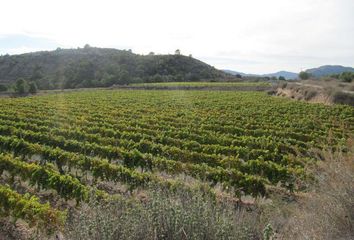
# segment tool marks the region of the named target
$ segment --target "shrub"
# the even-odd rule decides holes
[[[29,84],[29,88],[28,92],[32,94],[36,94],[37,92],[37,86],[35,82],[30,82]]]
[[[347,93],[343,92],[335,92],[333,96],[333,102],[339,104],[344,104],[354,106],[354,94]]]
[[[353,81],[354,79],[354,72],[344,72],[339,75],[339,79],[344,82],[348,82],[348,83]]]
[[[28,85],[27,81],[22,78],[21,78],[17,80],[15,84],[15,92],[18,94],[24,94],[28,92]]]
[[[285,83],[278,84],[278,87],[282,88],[280,89],[285,89],[287,87],[288,83],[285,82]]]
[[[313,90],[308,90],[310,91],[306,91],[305,94],[305,100],[307,101],[315,97],[316,95],[317,97],[317,91]]]

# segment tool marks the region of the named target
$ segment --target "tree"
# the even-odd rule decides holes
[[[161,75],[159,74],[155,74],[155,75],[151,77],[151,82],[163,82],[162,79],[163,79]]]
[[[278,80],[286,80],[284,76],[279,76]]]
[[[17,80],[15,84],[15,92],[19,94],[23,94],[27,93],[28,89],[28,86],[27,81],[22,78],[21,78]]]
[[[29,84],[29,88],[28,92],[32,94],[36,94],[38,89],[36,83],[34,82],[30,82]]]
[[[91,62],[86,60],[82,60],[80,61],[75,63],[66,68],[64,73],[66,80],[64,86],[64,88],[88,87],[92,87],[92,82],[95,78],[96,66]]]
[[[125,69],[121,69],[121,71],[119,73],[119,80],[118,84],[128,84],[130,81],[130,77],[129,72]]]
[[[0,92],[4,92],[7,91],[7,86],[6,86],[2,84],[0,84]]]
[[[339,79],[344,82],[348,82],[349,83],[353,81],[354,79],[354,73],[352,72],[344,72],[339,75]]]
[[[42,71],[42,67],[38,65],[37,64],[33,70],[32,74],[30,78],[30,80],[35,81],[37,81],[43,78],[44,75]]]
[[[309,79],[310,78],[310,74],[307,72],[303,71],[302,70],[299,74],[300,79],[305,80]]]
[[[179,49],[175,50],[175,55],[181,55],[181,53]]]

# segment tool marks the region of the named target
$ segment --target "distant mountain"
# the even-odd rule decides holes
[[[121,50],[106,48],[98,48],[87,46],[83,48],[73,49],[58,49],[54,51],[45,51],[15,55],[10,55],[0,56],[0,83],[10,84],[14,83],[17,79],[22,78],[36,82],[40,89],[74,88],[91,87],[104,87],[111,86],[115,84],[123,84],[145,82],[189,81],[193,81],[213,79],[223,79],[229,75],[205,63],[194,58],[178,54],[172,55],[157,55],[153,54],[145,55],[141,55],[135,54],[128,50]]]
[[[298,74],[293,72],[283,71],[279,71],[279,72],[268,74],[264,74],[260,76],[269,77],[275,77],[280,78],[278,77],[282,76],[286,79],[288,80],[292,79],[296,79],[298,78]]]
[[[225,71],[223,72],[233,75],[238,75],[238,74],[242,76],[243,76],[247,75],[244,73],[231,70],[230,70],[225,69],[221,71]]]
[[[306,70],[306,72],[310,73],[312,76],[319,77],[335,74],[339,74],[343,72],[354,72],[354,68],[350,67],[346,67],[338,65],[324,65],[326,66],[321,66],[317,68],[314,68]]]
[[[222,71],[229,74],[234,75],[234,76],[239,74],[240,75],[243,77],[260,77],[260,75],[254,74],[249,74],[241,72],[231,70],[223,69]]]
[[[235,75],[239,74],[240,75],[244,77],[274,77],[278,78],[281,76],[288,80],[292,79],[296,79],[298,78],[298,74],[296,73],[285,71],[280,71],[275,73],[263,74],[249,74],[241,72],[230,70],[221,70],[223,71],[230,74]]]
[[[354,72],[354,68],[350,67],[346,67],[338,65],[324,65],[326,66],[321,66],[317,68],[312,68],[305,71],[311,74],[311,75],[315,77],[319,77],[326,76],[334,74],[339,74],[343,72]],[[221,70],[223,71],[230,74],[234,75],[239,74],[244,77],[275,77],[279,78],[281,76],[286,77],[284,78],[288,80],[293,79],[298,79],[298,73],[291,72],[285,71],[280,71],[275,73],[263,74],[248,74],[241,72],[229,70]]]

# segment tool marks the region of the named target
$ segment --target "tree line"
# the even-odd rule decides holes
[[[0,84],[0,92],[11,92],[17,95],[26,95],[31,94],[33,95],[37,93],[38,89],[36,82],[33,81],[29,81],[23,78],[19,78],[14,84],[10,85],[8,85]]]

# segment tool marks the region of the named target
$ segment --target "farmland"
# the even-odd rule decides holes
[[[125,191],[142,190],[152,184],[170,190],[183,188],[187,191],[202,189],[212,195],[221,191],[236,197],[250,195],[254,197],[267,195],[269,186],[277,186],[289,192],[300,190],[297,181],[306,178],[304,165],[314,161],[309,149],[322,148],[328,145],[345,147],[346,141],[354,130],[354,109],[348,106],[329,106],[298,102],[270,96],[262,92],[181,91],[101,90],[72,92],[13,99],[8,98],[0,99],[0,168],[1,178],[0,193],[1,213],[34,223],[55,226],[63,224],[65,217],[63,210],[40,199],[42,190],[52,191],[61,199],[78,203],[88,201],[93,193],[101,202],[120,194],[100,187],[101,182],[110,182],[124,186]],[[18,184],[25,184],[32,192],[24,194],[16,192]]]
[[[270,86],[270,83],[266,82],[160,82],[156,83],[145,83],[129,84],[132,86],[144,86],[149,87],[147,86],[164,87],[211,87],[215,86],[222,87],[227,87],[248,86]]]
[[[128,85],[122,86],[116,86],[116,88],[125,89],[130,89],[153,90],[209,90],[209,91],[213,90],[222,91],[220,90],[237,91],[265,91],[270,90],[274,84],[270,82],[262,81],[250,81],[246,82],[238,80],[239,81],[232,81],[228,82],[222,81],[206,82],[208,81],[192,82],[160,82],[138,83],[133,83]]]

